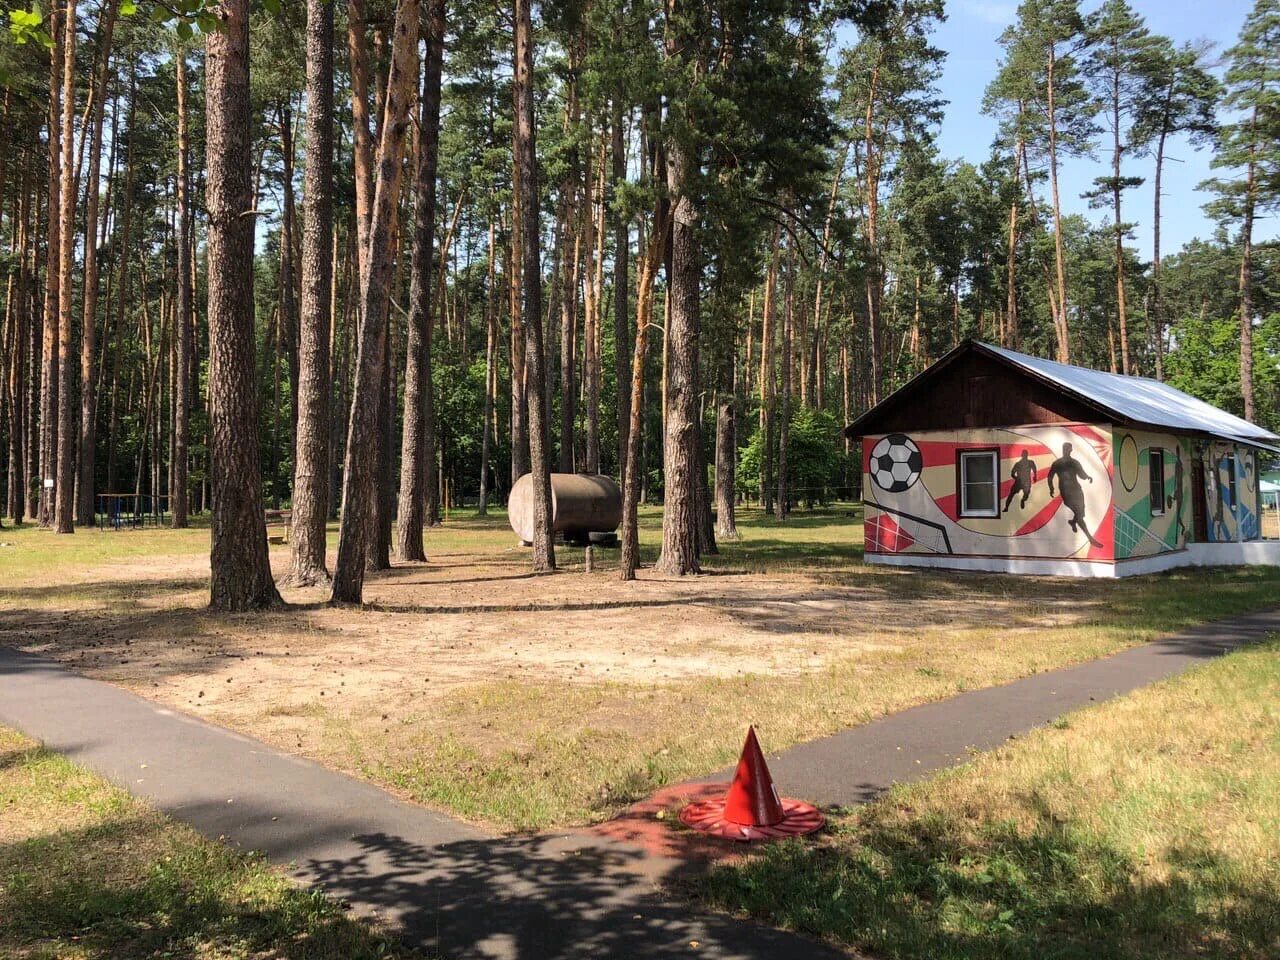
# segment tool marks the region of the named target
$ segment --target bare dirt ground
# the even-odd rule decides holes
[[[207,612],[207,532],[78,533],[77,554],[0,559],[0,642],[50,656],[86,674],[477,818],[518,825],[564,822],[616,806],[669,779],[711,769],[733,753],[745,719],[771,726],[776,747],[915,702],[1119,648],[1142,638],[1139,622],[1153,597],[1185,595],[1185,587],[1156,579],[1151,586],[910,573],[866,566],[859,561],[860,526],[838,514],[788,528],[752,530],[699,577],[667,580],[645,569],[635,584],[618,581],[612,555],[599,550],[596,573],[584,573],[582,551],[562,550],[560,573],[537,577],[501,522],[465,525],[431,537],[430,561],[369,575],[364,609],[328,607],[325,590],[284,590],[287,609],[227,617]],[[527,783],[506,782],[495,766],[542,762],[542,775],[581,782],[551,785],[531,810]],[[11,548],[69,549],[45,532],[16,535]],[[288,569],[288,547],[270,548],[277,575]],[[1247,579],[1228,589],[1266,593],[1266,585]],[[747,690],[740,702],[724,703],[727,689]],[[697,737],[699,720],[715,735]]]
[[[218,618],[204,611],[207,557],[177,555],[110,563],[69,572],[65,582],[79,593],[127,597],[127,609],[105,609],[90,599],[79,609],[5,618],[0,639],[63,661],[81,672],[234,725],[269,708],[283,716],[297,713],[324,697],[340,697],[349,709],[414,701],[414,710],[463,686],[485,681],[657,683],[752,674],[787,676],[818,670],[837,656],[902,647],[903,636],[995,619],[1010,626],[1033,616],[1039,625],[1080,622],[1093,606],[1047,596],[1029,609],[1025,595],[986,598],[981,610],[963,609],[948,595],[905,599],[894,574],[869,575],[865,586],[843,586],[796,574],[770,575],[728,572],[682,580],[641,571],[638,582],[622,584],[612,572],[562,572],[546,578],[529,574],[525,553],[513,547],[495,554],[440,551],[428,561],[369,576],[365,610],[328,607],[321,589],[284,589],[290,607],[281,612]],[[287,550],[272,547],[273,567],[280,576],[289,568]]]

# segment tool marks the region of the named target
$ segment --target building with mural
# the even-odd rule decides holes
[[[862,446],[866,558],[873,563],[1042,574],[1113,577],[1191,565],[1280,563],[1280,541],[1263,539],[1261,474],[1280,458],[1279,436],[1158,381],[1094,371],[971,341],[962,344],[845,429]]]

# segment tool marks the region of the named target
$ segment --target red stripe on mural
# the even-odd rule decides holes
[[[989,450],[997,444],[986,442],[914,441],[921,450],[924,468],[954,465],[959,451],[968,450]],[[1046,446],[1037,442],[1026,441],[1024,442],[999,444],[1001,460],[1014,460],[1020,458],[1022,451],[1026,450],[1031,458],[1056,455]]]
[[[1109,435],[1093,427],[1086,425],[1070,425],[1067,429],[1088,442],[1105,465],[1110,466],[1112,441]]]
[[[1105,560],[1114,559],[1114,538],[1113,505],[1108,503],[1108,507],[1097,530],[1091,532],[1100,545],[1091,545],[1086,557],[1090,560],[1100,559]]]
[[[1030,519],[1015,531],[1014,536],[1020,537],[1036,531],[1044,527],[1056,515],[1062,504],[1062,500],[1057,496]]]

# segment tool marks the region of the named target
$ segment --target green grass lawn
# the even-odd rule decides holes
[[[1270,960],[1280,956],[1280,637],[1266,645],[1238,653],[1106,704],[1076,713],[1007,746],[921,784],[896,789],[877,803],[834,817],[829,831],[812,844],[793,842],[770,847],[712,872],[691,891],[707,904],[846,945],[879,957],[927,960],[1103,960],[1107,958],[1208,958]]]
[[[426,534],[430,564],[369,578],[379,602],[365,610],[331,611],[315,600],[269,615],[222,617],[204,611],[204,573],[191,564],[207,555],[209,530],[84,531],[66,538],[29,528],[0,535],[0,641],[25,644],[39,630],[41,647],[74,667],[101,662],[96,675],[448,811],[500,830],[538,830],[603,819],[666,784],[706,774],[734,761],[748,723],[755,723],[768,750],[779,749],[918,704],[1109,654],[1193,624],[1274,605],[1280,600],[1280,569],[1265,567],[1177,571],[1109,582],[890,569],[862,563],[861,511],[849,505],[835,505],[778,522],[752,508],[740,512],[741,538],[705,560],[709,575],[690,584],[616,582],[616,553],[597,550],[595,575],[584,574],[582,549],[558,549],[563,573],[531,579],[501,511],[482,519],[465,510]],[[381,650],[400,661],[357,674],[349,664],[393,631],[397,641]],[[622,678],[584,648],[592,642],[628,648],[630,672]],[[642,514],[643,554],[652,561],[660,539],[661,513],[648,507]],[[740,652],[788,650],[781,670],[759,665],[737,670]],[[651,657],[709,665],[670,676],[634,668]],[[481,665],[467,682],[445,685],[434,673],[460,658]],[[547,653],[565,669],[521,670],[530,653]],[[287,566],[287,547],[273,546],[277,573]],[[148,565],[153,580],[135,579],[139,563]],[[191,656],[165,659],[186,644]]]
[[[0,727],[0,956],[25,960],[131,960],[137,958],[328,960],[417,956],[344,914],[342,909],[318,893],[299,888],[258,859],[244,856],[201,838],[77,766]]]

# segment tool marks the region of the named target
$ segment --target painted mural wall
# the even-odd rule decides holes
[[[1116,428],[1114,433],[1116,476],[1114,504],[1116,560],[1152,555],[1184,549],[1193,520],[1191,457],[1191,442],[1173,435]]]
[[[1115,553],[1113,506],[1113,442],[1110,427],[1076,423],[1003,428],[919,432],[865,437],[863,443],[866,552],[879,553],[1088,560],[1113,560]],[[959,459],[964,452],[995,452],[998,475],[995,516],[971,516],[963,508]]]
[[[1212,543],[1256,539],[1260,536],[1258,467],[1254,449],[1226,442],[1213,441],[1202,445],[1200,452],[1204,465],[1207,537]]]

